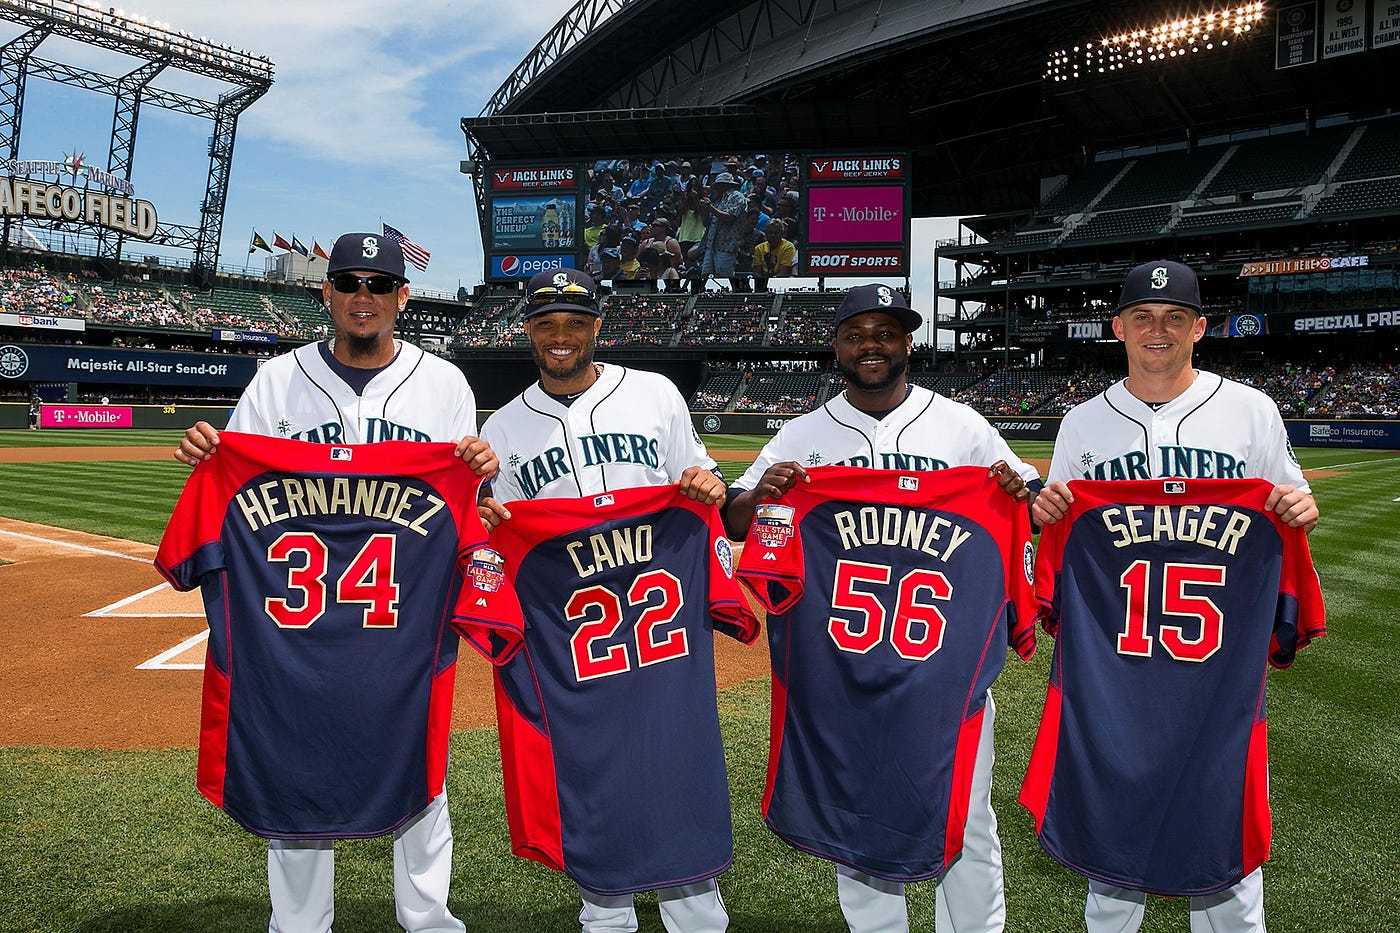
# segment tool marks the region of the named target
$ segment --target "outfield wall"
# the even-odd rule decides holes
[[[232,411],[232,406],[211,407],[174,405],[46,405],[42,405],[41,424],[47,430],[64,430],[94,428],[127,427],[139,429],[168,429],[183,430],[198,421],[207,421],[222,430]],[[16,402],[0,403],[0,429],[28,427],[28,404]]]

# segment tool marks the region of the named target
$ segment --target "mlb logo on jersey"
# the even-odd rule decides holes
[[[500,553],[490,548],[475,549],[471,554],[467,571],[477,589],[489,593],[496,593],[504,582],[504,558]]]
[[[593,504],[596,509],[613,505],[615,501],[614,496],[610,494],[602,494],[594,497]]]
[[[765,548],[783,548],[794,532],[792,525],[795,512],[794,507],[772,504],[761,504],[755,507],[755,526],[758,538]]]
[[[330,450],[330,458],[334,461],[351,461],[354,452],[349,448],[345,447],[332,447]]]
[[[1187,484],[1182,481],[1167,481],[1163,483],[1163,492],[1166,494],[1185,494],[1187,490]]]
[[[912,476],[903,475],[898,478],[898,487],[900,490],[913,491],[917,491],[919,487],[919,478]]]

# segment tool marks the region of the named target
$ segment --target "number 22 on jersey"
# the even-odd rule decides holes
[[[625,644],[615,643],[603,648],[597,644],[612,639],[625,622],[622,601],[618,593],[600,584],[573,591],[563,609],[569,622],[584,621],[569,639],[576,678],[579,683],[628,671],[632,663]],[[634,637],[638,665],[643,667],[688,655],[689,647],[685,627],[675,628],[663,634],[657,631],[674,622],[685,602],[680,580],[667,570],[650,570],[635,577],[625,594],[629,608],[645,604],[635,626]]]

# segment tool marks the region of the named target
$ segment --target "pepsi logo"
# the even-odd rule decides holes
[[[501,263],[501,273],[507,275],[512,275],[516,274],[520,266],[520,258],[511,254],[502,258]]]

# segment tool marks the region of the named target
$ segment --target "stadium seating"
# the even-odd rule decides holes
[[[1187,198],[1214,164],[1219,161],[1225,150],[1223,147],[1209,147],[1192,152],[1170,152],[1137,158],[1133,167],[1095,206],[1099,210],[1177,202]]]
[[[720,293],[696,298],[691,317],[683,323],[682,343],[686,345],[755,345],[763,342],[773,300],[772,296],[746,296],[729,293]]]
[[[832,338],[836,308],[840,300],[840,295],[820,292],[788,292],[783,299],[781,320],[771,337],[770,343],[774,346],[828,345]]]
[[[688,300],[687,296],[644,293],[615,293],[606,298],[602,306],[602,327],[598,336],[598,346],[650,345],[669,346],[674,343],[681,314]]]
[[[1357,142],[1332,179],[1341,182],[1384,177],[1400,174],[1400,119],[1392,118],[1367,123]]]
[[[1063,244],[1081,244],[1090,242],[1119,240],[1153,234],[1161,230],[1171,218],[1171,208],[1166,206],[1157,206],[1100,213],[1096,213],[1065,236]]]
[[[1092,164],[1071,176],[1066,183],[1049,197],[1036,212],[1039,216],[1062,216],[1083,211],[1094,198],[1125,167],[1123,161],[1106,161]]]
[[[1311,135],[1294,134],[1251,139],[1241,142],[1233,154],[1202,192],[1202,197],[1220,197],[1245,192],[1291,190],[1317,182],[1339,152],[1353,128],[1344,127],[1318,131]]]
[[[1210,208],[1185,212],[1172,229],[1172,233],[1199,232],[1210,230],[1223,230],[1254,226],[1270,226],[1289,221],[1296,216],[1301,206],[1299,202],[1291,200],[1283,203],[1260,205],[1222,210]]]
[[[1364,215],[1374,213],[1393,213],[1400,208],[1400,176],[1373,180],[1357,181],[1339,185],[1316,204],[1307,216],[1311,219]],[[1395,169],[1400,172],[1400,163]]]
[[[743,393],[734,410],[742,412],[798,413],[811,410],[816,405],[823,375],[816,372],[789,372],[774,370],[755,370],[748,374]]]
[[[696,391],[690,402],[690,408],[695,411],[716,412],[726,410],[730,402],[743,379],[743,373],[731,370],[713,371]]]

